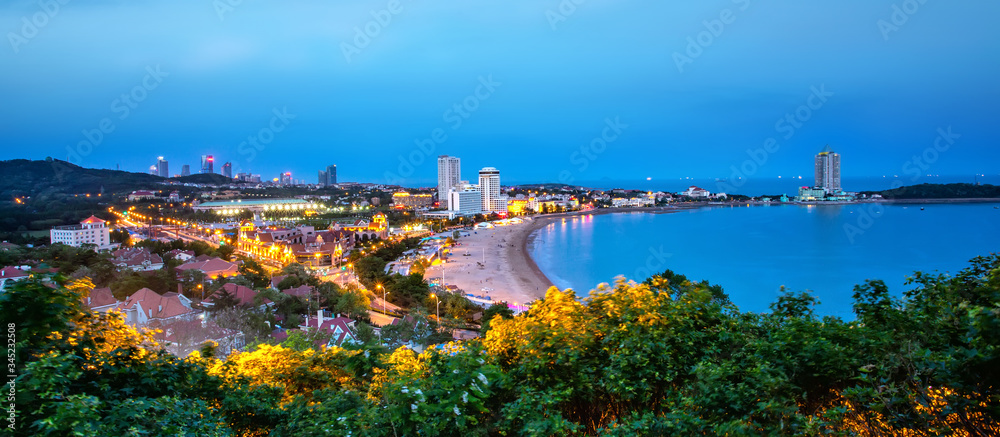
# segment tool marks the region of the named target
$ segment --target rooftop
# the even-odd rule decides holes
[[[268,205],[285,204],[307,204],[310,202],[300,199],[290,198],[292,199],[237,199],[226,201],[216,201],[201,203],[199,207],[228,207]]]

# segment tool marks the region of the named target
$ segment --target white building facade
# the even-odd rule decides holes
[[[442,155],[438,159],[438,195],[440,206],[446,209],[456,209],[451,207],[449,200],[451,189],[460,184],[460,158]]]
[[[53,227],[50,231],[50,240],[51,244],[61,243],[69,246],[80,247],[85,244],[94,244],[98,250],[106,250],[113,247],[110,241],[110,230],[106,225],[105,221],[93,216],[92,216],[77,225]]]
[[[455,211],[463,215],[476,215],[483,211],[481,194],[479,186],[466,184],[467,185],[453,187],[449,193],[449,205],[451,205],[450,211]]]
[[[479,171],[479,186],[481,193],[481,202],[483,210],[487,212],[507,212],[507,200],[505,197],[500,206],[500,174],[499,170],[493,167],[485,167]]]

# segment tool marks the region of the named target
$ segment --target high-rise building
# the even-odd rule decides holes
[[[184,164],[186,165],[182,165],[181,177],[182,176],[190,176],[190,165]]]
[[[201,173],[203,174],[214,173],[214,157],[211,155],[202,155],[201,164]]]
[[[321,170],[319,171],[318,172],[318,185],[322,186],[324,187],[329,185],[329,180],[328,173],[325,171]]]
[[[828,144],[815,158],[815,187],[821,188],[827,193],[832,193],[841,191],[840,155],[834,152]]]
[[[459,185],[460,179],[460,159],[456,157],[452,157],[445,155],[441,155],[438,159],[438,197],[440,206],[446,209],[452,209],[449,203],[449,195],[451,188]]]
[[[325,172],[327,176],[327,185],[337,185],[337,165],[329,165]]]
[[[153,164],[155,165],[151,165],[149,169],[149,174],[152,175],[158,175],[158,169],[157,165]]]
[[[507,212],[506,198],[501,201],[500,190],[500,174],[499,170],[493,167],[485,167],[479,171],[479,188],[481,192],[481,202],[483,211],[492,212]]]
[[[291,185],[293,184],[292,173],[290,172],[284,172],[286,173],[281,173],[279,177],[279,184],[284,185]]]
[[[157,168],[157,175],[165,178],[170,177],[168,169],[168,161],[164,159],[164,156],[158,157],[156,166]]]
[[[459,212],[464,215],[474,215],[483,212],[482,202],[482,198],[479,185],[462,184],[463,185],[452,187],[448,196],[448,202],[451,206],[450,210]]]
[[[233,178],[232,171],[232,166],[231,162],[227,162],[223,165],[222,169],[222,173],[225,177],[229,178]]]

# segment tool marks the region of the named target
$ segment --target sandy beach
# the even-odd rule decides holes
[[[445,284],[456,286],[468,294],[487,296],[494,301],[501,301],[522,305],[544,297],[547,290],[554,285],[543,273],[531,257],[528,250],[535,231],[555,221],[578,215],[599,215],[615,213],[668,213],[700,206],[638,209],[626,208],[608,208],[598,210],[528,217],[520,224],[470,231],[458,240],[459,245],[453,247],[447,263],[429,268],[426,277],[440,278],[443,272]]]
[[[526,251],[528,237],[536,229],[549,221],[548,217],[534,220],[529,219],[519,224],[463,232],[463,236],[458,241],[458,245],[452,247],[447,263],[429,268],[426,276],[436,278],[443,276],[445,284],[457,286],[466,293],[487,297],[493,300],[522,305],[543,297],[546,291],[552,284],[539,269]]]

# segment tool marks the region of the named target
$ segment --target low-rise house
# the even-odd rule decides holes
[[[298,327],[305,331],[316,330],[333,335],[327,345],[340,347],[347,344],[355,344],[360,343],[354,331],[356,321],[345,317],[337,316],[333,318],[325,318],[323,310],[319,310],[315,318],[309,318],[305,324]]]
[[[128,201],[132,202],[142,200],[151,200],[157,198],[156,194],[150,191],[141,190],[137,191],[133,191],[128,197]]]
[[[107,312],[117,307],[120,302],[115,299],[110,288],[105,287],[92,289],[86,298],[82,298],[82,300],[84,305],[93,311],[98,312]]]
[[[201,303],[207,307],[212,307],[216,305],[217,301],[222,295],[224,291],[227,292],[235,298],[240,305],[245,306],[255,306],[255,299],[258,293],[251,288],[233,283],[227,283],[220,289],[215,292]],[[262,307],[274,304],[269,299],[262,299],[260,306]]]
[[[159,255],[152,253],[146,248],[125,248],[112,252],[112,263],[121,269],[128,269],[134,271],[155,271],[163,268],[163,260]]]
[[[7,286],[8,282],[13,282],[22,280],[27,278],[31,275],[22,270],[12,266],[8,266],[0,270],[0,290],[5,289]]]
[[[191,318],[198,314],[192,309],[190,299],[175,292],[168,293],[161,295],[147,288],[143,288],[130,296],[123,302],[117,305],[116,309],[125,314],[127,323],[135,325],[145,325],[152,321],[159,321]]]
[[[203,255],[188,261],[188,262],[177,267],[177,270],[181,272],[189,270],[197,270],[203,272],[208,278],[217,279],[221,277],[233,277],[239,275],[238,265],[237,263],[226,261],[216,257],[208,257]]]
[[[182,262],[186,262],[196,257],[194,251],[186,250],[175,249],[166,253],[174,259],[178,260]]]

